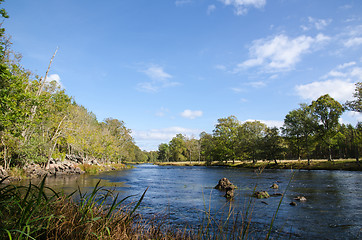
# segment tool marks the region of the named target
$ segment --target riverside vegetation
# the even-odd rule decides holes
[[[210,165],[215,161],[228,163],[240,160],[251,160],[255,166],[258,160],[271,160],[281,166],[277,159],[308,159],[308,165],[311,158],[326,158],[330,161],[334,158],[354,158],[359,162],[362,124],[356,126],[340,124],[337,120],[346,109],[361,112],[362,92],[362,83],[356,83],[355,100],[342,105],[327,94],[308,105],[303,103],[298,109],[292,111],[285,117],[284,126],[280,132],[278,128],[270,128],[258,121],[242,123],[234,116],[219,119],[212,134],[202,132],[199,140],[178,134],[168,143],[161,144],[157,152],[144,152],[134,142],[130,131],[122,120],[108,118],[101,122],[97,120],[96,116],[69,96],[56,81],[50,81],[48,76],[55,53],[51,59],[45,75],[41,77],[22,67],[20,62],[21,56],[12,50],[10,37],[5,34],[5,29],[0,26],[0,160],[1,170],[10,175],[24,177],[24,168],[34,165],[49,172],[53,163],[67,161],[67,156],[80,156],[83,162],[76,166],[82,171],[97,172],[106,166],[114,168],[130,161],[185,161],[196,162],[203,161]],[[213,236],[236,236],[247,237],[248,221],[243,222],[242,228],[231,232],[223,232],[223,227],[211,231],[208,224],[212,216],[208,216],[206,224],[197,229],[176,231],[165,228],[156,222],[145,222],[136,212],[146,192],[132,205],[122,205],[125,199],[121,200],[110,192],[97,185],[91,194],[83,194],[80,190],[68,196],[58,193],[44,185],[44,179],[39,186],[31,184],[27,186],[0,185],[0,237],[4,239],[167,239],[204,239]],[[0,9],[0,17],[6,20],[9,16],[4,9]],[[80,201],[74,201],[72,196],[78,193]],[[4,183],[8,178],[2,175],[0,182]],[[87,164],[94,159],[100,164]]]
[[[113,191],[101,186],[99,181],[90,193],[84,193],[79,189],[68,195],[56,191],[45,185],[45,176],[38,186],[31,183],[27,186],[2,185],[0,180],[0,216],[2,220],[0,224],[0,239],[7,239],[138,239],[247,239],[255,234],[251,229],[250,231],[254,201],[252,196],[256,189],[257,183],[243,212],[236,212],[231,204],[213,216],[204,201],[204,213],[199,223],[193,226],[176,227],[168,224],[167,219],[157,216],[151,219],[144,219],[137,211],[147,193],[148,187],[135,202],[125,201],[135,196],[129,196],[122,199]],[[270,238],[274,222],[284,195],[293,177],[291,177],[288,185],[281,197],[278,208],[272,218],[268,229],[263,230],[266,240]],[[261,237],[260,232],[256,235]]]
[[[20,63],[21,57],[12,50],[10,39],[5,33],[5,29],[0,27],[0,164],[7,173],[23,176],[22,169],[30,164],[36,164],[45,169],[49,169],[51,161],[65,161],[67,156],[75,156],[81,158],[86,162],[96,159],[99,164],[108,165],[134,161],[143,162],[147,161],[152,162],[184,161],[195,162],[203,161],[209,164],[215,161],[228,163],[243,160],[251,160],[255,164],[259,160],[270,160],[276,163],[278,159],[308,159],[308,166],[311,159],[341,159],[354,158],[358,162],[362,144],[362,124],[358,123],[356,126],[341,124],[337,121],[345,110],[361,112],[362,94],[362,83],[357,83],[354,95],[355,99],[344,104],[339,103],[327,94],[320,97],[309,105],[301,103],[300,108],[290,111],[285,117],[282,129],[268,127],[259,121],[241,123],[235,116],[218,119],[212,134],[202,132],[199,139],[189,138],[179,133],[168,143],[159,144],[158,151],[144,152],[136,145],[130,131],[122,120],[108,118],[101,122],[97,120],[95,115],[66,94],[64,89],[55,81],[50,81],[48,75],[55,53],[51,59],[45,75],[41,77],[22,67]],[[0,15],[3,19],[9,18],[6,11],[1,8]]]
[[[51,162],[70,161],[69,156],[79,158],[80,162],[73,161],[72,165],[79,164],[83,170],[91,169],[92,172],[100,170],[111,164],[120,165],[127,161],[133,161],[137,159],[144,162],[147,158],[146,154],[135,144],[130,131],[122,120],[108,118],[101,122],[97,120],[95,115],[83,106],[77,104],[75,100],[66,93],[56,81],[51,81],[48,75],[51,65],[56,53],[52,57],[45,75],[41,77],[22,67],[20,63],[21,56],[12,50],[10,38],[5,33],[5,29],[0,26],[0,167],[0,174],[5,173],[17,178],[26,176],[23,169],[35,164],[47,172],[51,167]],[[0,17],[5,19],[9,17],[4,9],[0,9]],[[84,165],[94,160],[98,161],[97,167]]]

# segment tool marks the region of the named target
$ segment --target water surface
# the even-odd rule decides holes
[[[147,192],[141,206],[140,210],[146,218],[161,213],[167,217],[169,223],[179,227],[187,225],[197,227],[201,220],[205,216],[204,211],[210,212],[212,216],[220,217],[226,214],[231,206],[235,213],[245,212],[254,188],[258,191],[265,190],[271,194],[284,192],[293,174],[290,170],[264,170],[261,174],[257,174],[254,170],[223,167],[198,167],[160,166],[148,164],[144,164],[132,169],[102,173],[98,175],[84,175],[77,177],[48,178],[48,185],[69,193],[79,186],[82,191],[91,191],[92,187],[101,179],[101,184],[120,193],[121,197],[136,195],[132,200],[136,201],[148,187]],[[360,172],[338,171],[317,171],[297,170],[281,204],[273,229],[273,237],[281,239],[289,238],[294,239],[357,239],[362,237],[362,203],[361,184],[362,176]],[[270,225],[271,219],[276,212],[281,196],[264,199],[252,199],[252,222],[251,231],[254,238],[264,238]],[[213,188],[222,177],[227,178],[238,187],[235,191],[235,198],[231,202],[223,197],[224,193]],[[307,202],[297,202],[297,206],[288,205],[297,196],[303,196],[307,197]],[[269,187],[274,183],[279,184],[279,189],[275,190]]]

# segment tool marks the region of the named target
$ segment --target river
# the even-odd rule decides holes
[[[216,218],[225,215],[231,206],[235,213],[245,213],[251,200],[252,215],[250,233],[253,238],[265,238],[273,216],[277,210],[281,197],[271,197],[267,199],[256,199],[250,198],[254,188],[258,191],[263,190],[268,191],[269,194],[286,192],[273,226],[273,237],[281,239],[355,239],[362,238],[362,172],[342,171],[317,171],[295,170],[293,175],[292,170],[272,170],[264,169],[261,174],[251,169],[241,169],[225,167],[198,167],[160,166],[149,164],[141,164],[132,169],[102,173],[97,175],[83,175],[76,177],[65,177],[49,178],[47,182],[48,186],[70,192],[74,190],[79,186],[81,190],[90,192],[93,186],[101,179],[101,185],[120,193],[121,198],[126,196],[135,195],[131,200],[136,201],[148,187],[147,191],[139,210],[147,218],[159,213],[165,215],[167,223],[176,226],[190,226],[197,227],[205,216],[204,211],[208,212]],[[222,177],[227,177],[236,187],[234,201],[229,201],[223,197],[224,193],[213,188]],[[305,196],[308,200],[302,203],[292,199],[297,196]],[[280,188],[275,190],[269,187],[275,182]],[[290,206],[291,201],[296,201],[297,206]],[[291,178],[291,182],[288,189],[286,189]],[[237,220],[241,223],[241,217]]]

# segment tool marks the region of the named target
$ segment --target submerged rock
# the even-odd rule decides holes
[[[293,201],[289,204],[292,206],[297,206],[297,203]]]
[[[296,200],[303,202],[308,200],[303,196],[298,196],[293,199]]]
[[[255,197],[259,199],[268,198],[271,196],[267,193],[269,192],[263,191],[256,191],[258,192],[254,192],[252,196],[253,197]]]

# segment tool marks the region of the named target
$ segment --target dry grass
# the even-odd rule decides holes
[[[243,168],[255,168],[257,169],[263,167],[267,169],[295,169],[318,170],[337,170],[362,171],[362,164],[355,161],[355,159],[339,159],[331,161],[320,159],[313,159],[309,166],[307,160],[277,160],[278,164],[275,164],[274,161],[263,161],[259,160],[255,165],[252,161],[235,161],[234,163],[230,162],[226,163],[222,162],[213,162],[209,165],[214,166],[225,166]],[[187,166],[204,166],[207,164],[204,162],[168,162],[158,162],[157,165]]]

